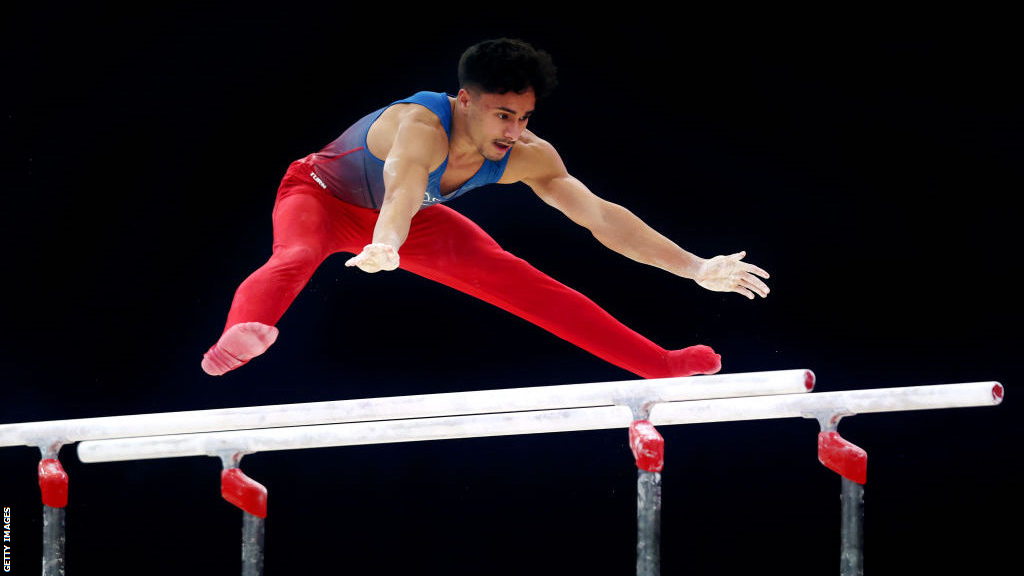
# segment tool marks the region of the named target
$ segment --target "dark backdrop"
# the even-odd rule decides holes
[[[538,110],[529,127],[559,148],[571,172],[605,198],[625,205],[679,244],[703,257],[740,251],[773,274],[766,301],[716,293],[611,253],[519,185],[481,189],[453,203],[507,248],[593,299],[665,348],[707,343],[723,355],[725,373],[809,367],[818,375],[818,391],[998,380],[1007,385],[1007,401],[995,408],[859,416],[844,421],[839,431],[870,453],[866,503],[866,563],[870,574],[998,572],[1018,539],[1020,450],[1014,382],[1020,317],[1016,238],[1024,131],[1018,76],[1022,44],[992,20],[894,21],[886,14],[837,15],[610,13],[574,12],[552,19],[539,6],[430,6],[412,17],[385,5],[375,14],[295,3],[269,8],[236,2],[178,9],[39,6],[4,17],[2,209],[3,345],[0,349],[0,422],[9,422],[628,379],[629,375],[506,313],[403,272],[365,275],[329,258],[279,324],[282,336],[269,354],[218,380],[201,373],[198,360],[219,335],[235,286],[270,255],[273,194],[288,163],[325,145],[357,117],[420,89],[456,92],[455,62],[466,45],[495,35],[521,37],[553,53],[562,85]],[[260,454],[244,458],[242,469],[269,488],[266,573],[629,574],[633,569],[635,471],[623,430]],[[838,565],[839,478],[815,462],[816,422],[792,420],[668,427],[663,520],[664,574],[835,573]],[[238,571],[239,512],[219,498],[219,462],[212,458],[83,465],[69,446],[60,454],[70,477],[68,568],[77,574],[223,574]],[[38,571],[40,520],[33,448],[0,452],[0,506],[13,508],[15,574]]]

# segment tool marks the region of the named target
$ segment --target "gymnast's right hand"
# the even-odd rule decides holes
[[[361,253],[348,260],[345,265],[348,267],[357,267],[365,272],[372,273],[382,271],[390,271],[396,269],[399,265],[399,256],[397,251],[392,245],[381,243],[373,243],[365,246]]]

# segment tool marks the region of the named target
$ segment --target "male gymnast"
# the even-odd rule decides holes
[[[330,255],[341,251],[356,254],[345,264],[370,273],[400,268],[486,301],[541,327],[615,365],[644,378],[712,374],[721,369],[721,357],[706,345],[667,351],[619,322],[587,297],[559,283],[503,249],[477,225],[443,204],[484,184],[526,183],[541,199],[590,232],[606,247],[638,262],[658,267],[713,291],[738,293],[751,299],[768,295],[767,272],[742,260],[746,252],[704,259],[685,251],[623,207],[600,198],[570,174],[553,146],[525,128],[537,102],[549,94],[556,84],[555,68],[548,54],[518,40],[502,39],[481,42],[464,51],[458,65],[460,89],[454,98],[444,93],[420,92],[365,116],[322,150],[292,163],[282,179],[273,212],[273,256],[237,288],[221,338],[205,355],[200,366],[210,375],[223,375],[265,352],[279,336],[275,325],[321,263]]]

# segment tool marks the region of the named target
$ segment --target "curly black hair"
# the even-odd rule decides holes
[[[549,54],[521,40],[504,38],[482,41],[470,47],[461,56],[458,66],[458,75],[461,88],[475,89],[490,93],[504,94],[508,92],[522,93],[532,87],[538,101],[549,95],[557,84],[556,69]]]

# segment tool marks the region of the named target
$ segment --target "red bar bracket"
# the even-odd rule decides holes
[[[264,486],[248,477],[239,468],[230,468],[222,471],[221,478],[221,494],[224,499],[248,513],[261,518],[267,518],[267,490]]]
[[[866,484],[867,455],[866,451],[842,438],[836,431],[819,432],[818,439],[818,459],[822,464],[846,478],[859,484]]]
[[[632,423],[629,430],[629,437],[630,447],[638,468],[651,472],[661,472],[664,466],[664,439],[651,423],[646,420],[637,420]]]
[[[63,508],[67,506],[68,496],[69,478],[58,459],[41,459],[38,468],[39,483],[41,491],[43,504],[53,508]]]

